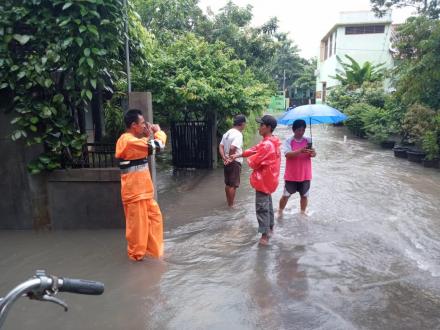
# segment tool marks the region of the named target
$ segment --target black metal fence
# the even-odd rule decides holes
[[[212,124],[208,121],[183,121],[181,122],[173,122],[171,125],[172,160],[173,166],[180,168],[212,168],[213,163],[212,146]]]
[[[115,144],[93,143],[87,143],[84,147],[81,156],[72,158],[70,157],[65,157],[63,163],[64,167],[77,168],[101,168],[118,167],[118,162],[115,158]]]

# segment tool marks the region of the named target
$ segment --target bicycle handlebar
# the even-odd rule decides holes
[[[101,295],[104,291],[104,284],[100,282],[80,279],[62,278],[61,277],[62,283],[59,288],[59,292],[68,292],[80,294],[93,295]]]
[[[33,278],[23,282],[14,288],[3,298],[0,297],[0,328],[1,328],[5,320],[9,310],[15,301],[23,295],[27,295],[29,298],[42,301],[49,301],[61,305],[67,312],[67,305],[62,301],[54,297],[58,291],[90,295],[101,295],[104,291],[104,284],[100,282],[80,279],[62,278],[46,275],[45,271],[38,270]]]

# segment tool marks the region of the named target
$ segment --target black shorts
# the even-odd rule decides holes
[[[291,181],[285,181],[285,186],[284,190],[283,195],[287,197],[297,192],[299,192],[300,196],[304,197],[308,196],[311,183],[311,181],[310,180],[306,180],[301,182]]]
[[[224,167],[224,179],[225,185],[232,187],[238,188],[240,184],[241,165],[242,164],[236,161],[232,161],[232,162]]]

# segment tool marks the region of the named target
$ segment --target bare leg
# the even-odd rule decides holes
[[[229,207],[232,207],[234,203],[235,198],[236,188],[235,187],[225,186],[225,190],[227,202]]]
[[[305,213],[308,203],[308,198],[305,196],[301,196],[300,201],[301,213]]]
[[[289,197],[287,196],[282,196],[279,202],[279,206],[278,213],[281,214],[282,214],[282,213],[286,206],[288,200],[290,196]]]

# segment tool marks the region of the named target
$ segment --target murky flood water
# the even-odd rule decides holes
[[[100,280],[107,286],[104,295],[95,297],[61,294],[71,308],[66,314],[58,306],[21,299],[12,311],[4,329],[428,329],[440,329],[440,173],[394,157],[391,151],[381,150],[364,141],[349,139],[344,143],[344,128],[314,127],[314,144],[318,153],[313,165],[314,177],[312,184],[308,217],[298,214],[299,197],[292,197],[283,218],[276,220],[275,234],[269,247],[259,247],[254,209],[254,193],[248,183],[249,170],[245,167],[235,209],[225,207],[222,170],[172,173],[170,169],[160,172],[159,201],[165,217],[166,254],[163,262],[149,260],[139,263],[130,262],[126,257],[123,231],[74,231],[45,233],[0,231],[0,296],[39,267],[54,274]],[[276,210],[282,191],[281,183],[273,198]],[[288,137],[290,130],[282,127],[276,130],[281,138]]]

